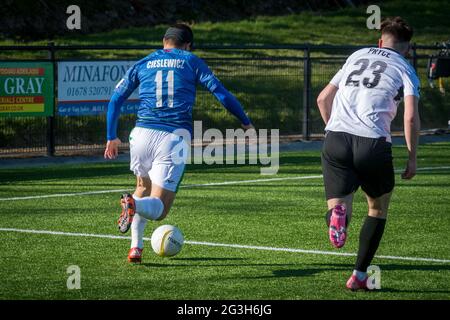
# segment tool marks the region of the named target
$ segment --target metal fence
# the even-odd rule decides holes
[[[280,129],[280,135],[296,135],[305,140],[322,135],[324,126],[314,100],[320,91],[337,71],[351,52],[364,46],[287,45],[282,46],[199,46],[197,54],[204,59],[222,82],[240,101],[252,119],[257,128]],[[77,154],[101,150],[105,144],[106,115],[88,116],[60,116],[56,110],[53,117],[0,117],[0,157],[39,155]],[[430,87],[427,81],[426,70],[429,55],[434,53],[440,46],[422,46],[414,45],[411,62],[416,68],[422,83],[421,115],[423,121],[422,128],[426,129],[447,127],[447,122],[450,117],[450,101],[437,90]],[[0,46],[0,53],[19,51],[31,52],[36,51],[47,52],[47,60],[54,63],[55,79],[55,98],[57,87],[57,62],[71,57],[71,53],[88,52],[94,50],[120,52],[130,50],[154,50],[159,48],[151,46],[56,46],[50,43],[46,46]],[[212,128],[224,129],[238,127],[239,123],[206,91],[199,89],[194,112],[194,120],[202,120],[203,129]],[[119,127],[119,136],[124,142],[128,141],[128,135],[134,125],[135,115],[122,115]],[[402,130],[401,116],[393,122],[393,130]],[[141,59],[142,55],[135,55],[135,60]],[[127,60],[133,59],[130,55]]]

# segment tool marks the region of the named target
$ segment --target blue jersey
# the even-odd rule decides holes
[[[199,58],[190,52],[178,49],[162,49],[154,52],[138,62],[128,70],[124,77],[117,85],[108,107],[107,122],[107,139],[111,140],[116,138],[117,127],[121,104],[128,98],[135,89],[139,87],[140,104],[137,115],[136,126],[172,132],[178,129],[186,129],[192,134],[192,113],[196,95],[196,85],[199,83],[208,90],[232,113],[245,125],[251,123],[236,98],[227,91],[204,62]]]

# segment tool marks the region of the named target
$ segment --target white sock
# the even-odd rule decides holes
[[[353,275],[357,275],[355,276],[359,279],[357,280],[363,281],[367,276],[367,272],[357,271],[359,270],[354,270],[353,273]]]
[[[136,212],[140,214],[143,217],[150,220],[156,220],[161,217],[162,213],[163,213],[164,205],[160,198],[154,197],[145,197],[141,198],[133,195],[135,202],[136,208]]]
[[[137,247],[141,249],[144,247],[143,237],[144,235],[144,230],[148,220],[143,217],[142,217],[137,213],[135,213],[132,224],[131,225],[131,235],[132,239],[131,244],[131,248]]]

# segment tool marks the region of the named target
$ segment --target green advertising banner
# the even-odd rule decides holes
[[[54,83],[53,74],[53,64],[50,62],[0,62],[0,116],[49,116],[53,115],[54,109],[54,93],[53,89]]]

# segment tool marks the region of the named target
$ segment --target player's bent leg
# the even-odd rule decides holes
[[[328,208],[326,219],[328,227],[329,238],[332,245],[338,248],[342,247],[345,243],[347,236],[347,228],[352,212],[353,193],[359,188],[360,182],[353,163],[352,140],[352,136],[346,133],[329,131],[326,135],[323,146],[321,158],[323,177]]]
[[[392,191],[390,192],[385,194],[379,197],[375,198],[370,197],[366,192],[366,196],[368,204],[368,216],[385,219],[387,219],[388,209],[390,201],[392,195]]]
[[[143,239],[144,228],[148,220],[161,220],[165,218],[169,212],[176,196],[176,192],[171,190],[166,189],[154,183],[153,184],[149,178],[144,178],[145,184],[151,184],[151,191],[149,196],[147,196],[149,188],[143,190],[141,189],[136,191],[134,196],[136,204],[136,212],[132,227],[132,239],[131,248],[128,255],[128,261],[134,263],[140,263],[142,259]],[[142,198],[137,196],[136,193],[143,196]]]
[[[141,263],[142,259],[142,254],[144,245],[143,241],[144,231],[148,220],[159,220],[162,218],[164,211],[164,204],[161,198],[161,193],[164,198],[165,195],[160,192],[158,186],[152,184],[152,182],[149,177],[141,177],[137,176],[137,184],[135,192],[133,196],[136,206],[136,212],[131,228],[132,241],[131,242],[131,247],[128,254],[128,261],[134,263]],[[152,190],[154,191],[152,195]]]
[[[175,155],[177,154],[176,147],[179,142],[177,142],[179,137],[172,135],[166,138],[167,145],[163,148],[161,153],[157,159],[153,164],[149,174],[152,181],[152,186],[150,198],[158,199],[162,205],[162,210],[161,215],[154,220],[163,220],[169,212],[175,199],[176,193],[183,178],[184,174],[186,159],[182,157],[178,158]],[[183,145],[187,145],[184,141],[180,141]]]
[[[147,160],[143,163],[138,161],[133,167],[133,170],[137,176],[137,184],[134,196],[136,207],[136,216],[139,216],[142,223],[133,225],[132,234],[132,247],[129,254],[129,261],[134,262],[141,262],[143,242],[141,240],[143,236],[143,229],[147,220],[161,220],[166,217],[172,205],[175,198],[176,192],[183,176],[186,160],[184,156],[179,156],[180,148],[177,148],[180,142],[187,145],[179,136],[160,131],[154,132],[155,149],[152,154],[151,165]],[[186,156],[188,154],[183,149],[182,155]],[[143,172],[144,169],[148,169],[148,171]]]
[[[131,225],[131,239],[132,237],[130,249],[128,255],[128,261],[135,263],[140,263],[142,258],[142,253],[144,246],[144,242],[143,240],[145,228],[148,220],[136,212],[133,221]]]
[[[121,198],[120,202],[122,209],[121,213],[118,220],[118,227],[120,232],[122,233],[126,233],[129,229],[133,221],[133,220],[135,213],[135,202],[133,198],[130,194],[123,194]]]
[[[137,180],[136,189],[133,195],[129,197],[133,202],[133,206],[135,210],[134,216],[130,224],[132,241],[130,250],[128,254],[128,261],[140,264],[142,256],[144,230],[147,223],[147,219],[136,212],[136,200],[150,195],[151,189],[151,182],[148,176],[148,172],[151,168],[152,160],[148,151],[148,140],[153,141],[153,133],[143,128],[135,127],[130,134],[130,169],[136,176]]]
[[[142,217],[149,220],[159,220],[164,210],[164,205],[160,198],[152,195],[152,190],[158,186],[153,186],[151,179],[148,177],[137,177],[137,186],[135,192],[133,196],[136,206],[136,212]]]
[[[157,220],[159,221],[164,219],[168,214],[171,208],[176,196],[176,192],[166,189],[154,184],[152,188],[151,197],[157,198],[158,199],[162,202],[163,206],[162,214],[160,216]]]
[[[347,233],[348,223],[350,219],[352,212],[353,193],[341,198],[336,198],[328,199],[327,202],[329,210],[326,215],[326,219],[328,227],[329,239],[333,246],[337,248],[341,248],[345,244],[347,237]]]
[[[149,220],[160,220],[161,217],[164,211],[164,204],[160,198],[152,195],[148,197],[139,198],[135,196],[136,210],[139,215]]]
[[[365,220],[361,229],[359,241],[359,246],[357,258],[354,271],[347,283],[347,288],[352,290],[365,289],[367,290],[367,269],[372,261],[377,250],[384,232],[390,199],[392,192],[390,192],[375,198],[366,194],[369,208],[368,215]]]
[[[150,196],[151,193],[152,183],[149,177],[144,177],[136,176],[137,184],[136,182],[136,187],[135,191],[133,195],[135,197],[143,198],[144,197]]]
[[[137,208],[131,226],[131,239],[132,237],[131,246],[128,255],[128,261],[132,263],[141,263],[142,259],[142,253],[144,245],[144,241],[143,240],[145,227],[148,221],[149,220],[139,214]],[[139,202],[142,198],[150,196],[151,190],[151,180],[147,177],[143,177],[137,176],[136,179],[137,180],[136,189],[133,195],[134,203]]]
[[[325,218],[327,225],[329,228],[332,211],[337,205],[342,205],[345,207],[346,213],[346,220],[347,228],[352,218],[353,202],[353,197],[354,193],[352,193],[342,198],[336,198],[328,199],[327,202],[328,211],[327,212]]]
[[[170,210],[176,195],[176,192],[162,187],[153,182],[147,177],[138,177],[138,186],[133,196],[136,204],[136,212],[145,219],[161,221],[165,218]]]

